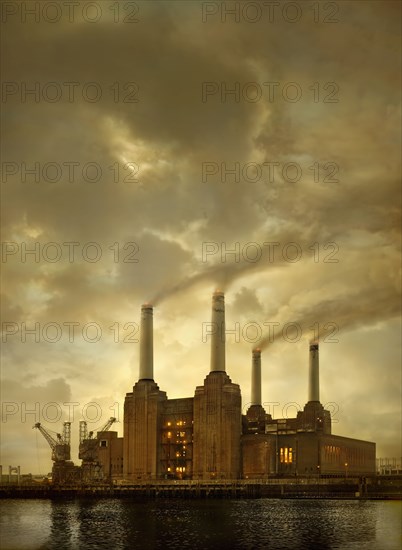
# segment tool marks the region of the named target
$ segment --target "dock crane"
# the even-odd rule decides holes
[[[80,443],[79,448],[79,457],[82,461],[81,471],[82,473],[82,481],[87,482],[101,481],[104,480],[105,474],[102,463],[99,460],[98,447],[100,443],[100,438],[103,433],[107,432],[114,422],[116,422],[116,418],[110,417],[108,421],[100,428],[96,430],[88,431],[88,429],[86,421],[80,421],[80,426],[79,439]]]
[[[53,462],[52,475],[52,483],[60,483],[73,482],[77,475],[77,468],[70,459],[71,453],[70,449],[71,437],[71,422],[64,422],[62,434],[54,432],[43,427],[41,423],[38,422],[32,427],[38,429],[49,445],[52,451],[52,455],[51,457]]]

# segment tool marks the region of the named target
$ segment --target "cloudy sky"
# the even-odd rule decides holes
[[[244,412],[250,400],[251,348],[263,338],[263,401],[275,417],[293,416],[307,401],[308,342],[320,328],[321,401],[333,413],[333,433],[377,442],[378,457],[400,457],[400,159],[400,2],[374,1],[299,3],[226,2],[227,14],[222,3],[189,1],[110,2],[105,1],[56,4],[39,2],[36,14],[26,13],[24,6],[35,3],[3,2],[2,179],[2,435],[1,464],[21,465],[24,472],[45,473],[51,470],[50,449],[32,426],[37,421],[58,432],[64,420],[73,420],[73,460],[77,462],[78,420],[89,420],[96,429],[112,415],[119,416],[118,432],[122,435],[122,405],[138,376],[140,306],[147,301],[155,302],[155,379],[170,398],[191,396],[209,371],[209,330],[211,294],[217,287],[226,290],[227,372],[241,387]]]

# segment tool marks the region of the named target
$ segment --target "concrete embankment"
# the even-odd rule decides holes
[[[394,478],[380,479],[372,479],[368,482],[349,480],[330,482],[323,480],[313,482],[306,480],[279,480],[259,482],[215,482],[211,483],[203,482],[159,482],[151,484],[76,485],[72,486],[66,485],[54,486],[50,484],[46,485],[0,485],[0,498],[79,498],[83,497],[104,498],[241,498],[314,498],[341,499],[387,499],[398,500],[402,499],[402,478],[399,476]]]

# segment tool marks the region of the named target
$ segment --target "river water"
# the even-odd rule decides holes
[[[0,501],[1,550],[34,549],[106,549],[110,550],[121,549],[229,549],[282,549],[401,550],[401,529],[402,501],[292,500],[263,499],[253,500],[154,500],[144,501],[111,499],[93,500],[7,500]]]

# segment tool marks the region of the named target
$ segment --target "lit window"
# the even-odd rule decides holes
[[[280,462],[288,464],[293,462],[293,449],[291,448],[286,447],[282,448],[281,446],[280,451]]]
[[[172,434],[171,432],[167,432],[167,438],[171,438]]]
[[[171,426],[171,422],[167,422],[167,426]]]

